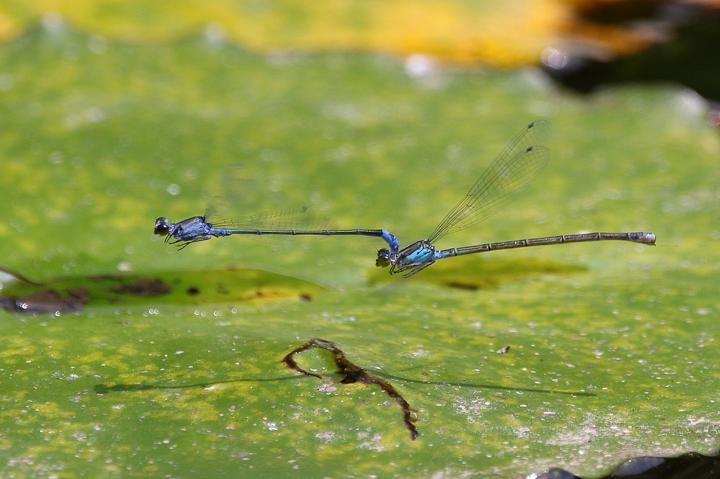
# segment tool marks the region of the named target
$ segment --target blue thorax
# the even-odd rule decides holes
[[[186,219],[174,224],[171,224],[169,234],[181,240],[193,240],[199,237],[217,234],[212,230],[216,229],[206,222],[204,217],[200,216],[195,216]]]
[[[398,265],[403,266],[420,265],[428,263],[432,263],[435,259],[435,249],[432,244],[424,240],[420,241],[416,241],[399,252],[398,261]]]

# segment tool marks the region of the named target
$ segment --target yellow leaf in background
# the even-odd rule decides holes
[[[22,32],[22,27],[16,15],[13,15],[6,7],[0,6],[0,41],[10,40]]]
[[[204,33],[210,41],[231,41],[251,50],[265,52],[274,50],[387,52],[400,55],[427,54],[446,61],[510,67],[536,63],[543,48],[561,38],[594,51],[603,57],[632,54],[665,39],[662,29],[636,28],[634,23],[621,19],[653,20],[657,6],[638,7],[631,2],[587,0],[449,0],[440,2],[427,0],[397,0],[390,2],[375,0],[334,0],[319,2],[296,0],[239,1],[161,0],[148,2],[143,0],[9,0],[0,9],[0,41],[14,38],[30,25],[44,18],[61,18],[77,28],[92,34],[133,42],[166,42],[179,37]],[[615,23],[592,21],[593,15],[607,15],[609,11],[619,18]],[[694,3],[711,9],[720,6],[720,0],[701,0]]]
[[[121,0],[37,0],[27,2],[21,10],[33,13],[22,20],[6,14],[4,23],[22,22],[27,24],[49,14],[57,14],[74,26],[89,33],[138,42],[157,42],[205,31],[217,37],[230,39],[244,47],[259,51],[280,49],[322,51],[379,51],[400,54],[423,53],[458,62],[478,62],[508,66],[535,62],[540,51],[564,24],[565,7],[556,0],[471,1],[461,0],[438,2],[423,0],[400,0],[392,2],[373,0],[337,0],[325,2],[308,2],[300,0],[254,1],[239,2],[224,0],[205,2],[194,0],[161,1]],[[0,15],[0,38],[9,38],[19,33],[20,27],[4,27]]]

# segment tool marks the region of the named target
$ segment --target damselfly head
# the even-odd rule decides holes
[[[170,230],[170,225],[166,217],[158,217],[155,222],[154,234],[158,235],[162,235],[164,236],[168,234]]]
[[[378,250],[377,255],[376,262],[376,266],[381,267],[386,267],[390,265],[391,259],[390,251],[386,248],[382,248]]]

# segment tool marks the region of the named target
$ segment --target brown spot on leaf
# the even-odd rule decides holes
[[[22,296],[4,298],[0,304],[3,308],[25,313],[46,313],[70,311],[75,311],[81,309],[87,301],[87,296],[78,292],[74,295],[69,293],[68,297],[64,297],[56,290],[49,289],[38,291]]]
[[[123,284],[110,289],[113,292],[123,294],[128,294],[138,296],[157,296],[169,293],[171,289],[169,285],[163,281],[157,278],[140,278],[132,282]]]

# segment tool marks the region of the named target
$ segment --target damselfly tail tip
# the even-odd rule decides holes
[[[656,242],[656,237],[654,233],[649,233],[641,232],[639,233],[635,233],[631,235],[631,239],[636,242],[652,246],[655,246]]]

